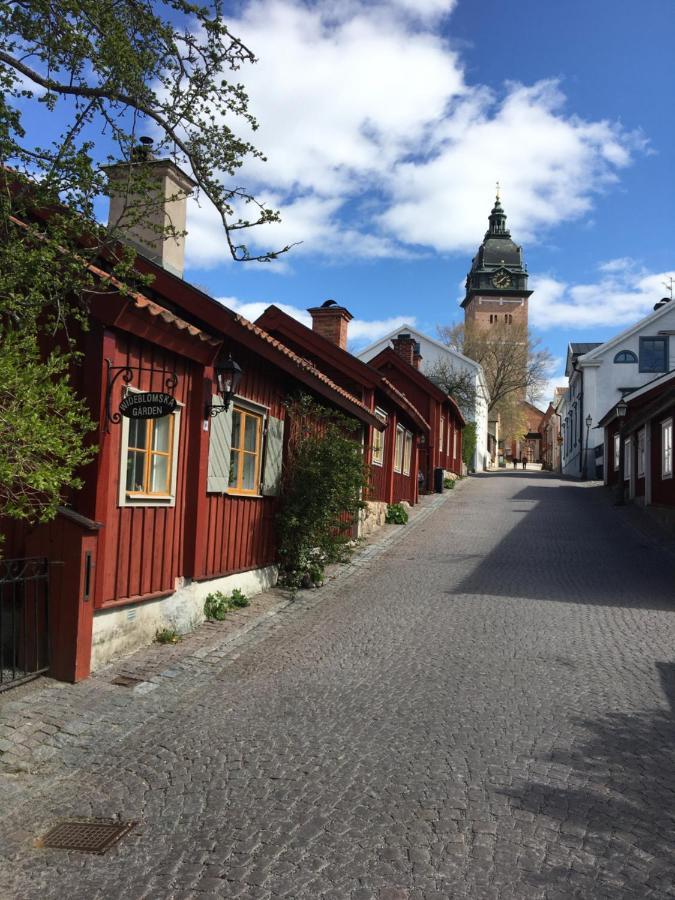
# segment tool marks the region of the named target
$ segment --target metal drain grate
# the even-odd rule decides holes
[[[102,820],[71,820],[59,823],[40,839],[39,846],[60,849],[75,850],[102,854],[128,833],[135,826],[135,822],[122,823]]]

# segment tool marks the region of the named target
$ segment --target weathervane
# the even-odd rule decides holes
[[[496,183],[496,200],[499,201],[500,199],[500,183],[498,180]]]
[[[675,280],[673,276],[669,276],[667,280],[663,282],[663,284],[669,292],[671,301],[673,298],[673,292],[675,288]]]

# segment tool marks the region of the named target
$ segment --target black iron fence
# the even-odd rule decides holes
[[[0,692],[47,671],[49,663],[48,614],[48,599],[49,581],[47,560],[42,558],[0,559]]]

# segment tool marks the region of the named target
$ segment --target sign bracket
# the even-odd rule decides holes
[[[148,372],[156,375],[165,373],[152,368],[131,366],[112,366],[112,360],[106,358],[107,372],[107,380],[105,401],[106,423],[106,432],[110,433],[110,424],[119,424],[122,418],[120,411],[112,412],[111,404],[113,389],[116,382],[120,377],[124,383],[128,385],[132,382],[135,371],[142,372]],[[174,372],[166,376],[165,387],[172,391],[178,384],[178,375]]]

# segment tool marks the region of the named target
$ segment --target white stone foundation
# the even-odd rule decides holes
[[[158,628],[173,628],[179,633],[186,633],[193,630],[205,620],[203,609],[206,596],[211,592],[221,591],[228,596],[236,587],[249,597],[276,585],[278,573],[276,565],[264,568],[198,582],[187,582],[177,578],[176,592],[167,597],[126,605],[122,607],[96,611],[93,620],[92,651],[91,671],[102,667],[114,659],[134,651],[153,642]]]
[[[387,508],[387,503],[383,501],[367,501],[366,507],[359,512],[359,516],[358,533],[359,537],[365,537],[373,533],[385,524],[385,520]]]

